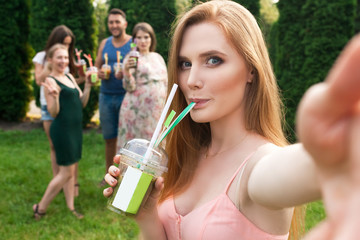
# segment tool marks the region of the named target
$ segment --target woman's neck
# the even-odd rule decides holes
[[[148,50],[142,50],[144,51],[139,50],[140,54],[142,55],[146,55],[150,53],[150,51]]]
[[[210,152],[219,152],[232,146],[235,144],[239,144],[245,139],[249,132],[245,127],[245,123],[243,119],[239,118],[239,114],[232,114],[232,116],[228,116],[210,123],[211,135],[211,143],[209,147]]]
[[[65,73],[60,71],[52,70],[50,74],[51,76],[56,77],[61,77],[65,76]]]

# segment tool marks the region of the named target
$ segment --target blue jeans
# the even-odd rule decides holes
[[[54,119],[50,114],[47,109],[47,105],[41,105],[41,120],[46,121],[53,121]]]
[[[103,137],[104,139],[108,139],[117,138],[118,130],[118,125],[120,108],[123,100],[124,96],[123,94],[117,95],[100,93],[99,98],[99,107],[100,123],[102,131]]]

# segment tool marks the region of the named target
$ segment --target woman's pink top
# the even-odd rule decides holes
[[[179,240],[218,240],[223,239],[232,240],[236,239],[247,240],[287,240],[289,234],[281,235],[273,235],[265,232],[256,226],[242,214],[227,195],[228,190],[231,184],[239,172],[245,165],[246,161],[252,156],[249,156],[239,167],[224,190],[219,196],[203,205],[193,210],[184,216],[177,213],[175,206],[174,199],[171,197],[159,205],[159,216],[167,235],[167,239],[172,240],[178,239]]]

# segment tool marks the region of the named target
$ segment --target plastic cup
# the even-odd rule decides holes
[[[101,69],[104,73],[104,79],[107,79],[105,80],[109,79],[111,71],[111,66],[106,64],[103,64],[101,68]]]
[[[116,74],[121,71],[122,71],[122,65],[123,67],[122,63],[115,62],[113,65],[113,70],[114,68],[115,74]]]
[[[157,177],[161,176],[165,172],[167,172],[167,165],[168,159],[167,155],[163,149],[158,147],[151,150],[148,160],[144,162],[144,156],[149,145],[149,141],[142,139],[133,139],[126,143],[124,147],[120,151],[121,161],[119,165],[120,173],[117,186],[115,187],[112,195],[108,201],[108,208],[113,211],[120,214],[133,216],[137,213],[142,203],[147,199],[148,195],[151,191]]]
[[[137,51],[130,51],[129,54],[129,59],[133,59],[135,62],[136,63],[135,66],[130,67],[132,68],[137,68],[138,60],[138,59],[140,55],[141,54]]]
[[[92,67],[87,68],[87,74],[90,74],[91,76],[91,81],[92,83],[96,83],[98,79],[97,75],[98,71],[97,67],[94,66]]]
[[[85,76],[86,70],[86,61],[83,59],[81,59],[80,62],[77,62],[76,65],[78,69],[78,72],[80,76]]]

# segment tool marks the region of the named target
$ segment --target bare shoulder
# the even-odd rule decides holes
[[[101,54],[103,50],[107,40],[108,40],[108,38],[104,38],[106,39],[103,39],[100,43],[98,50],[98,54]]]
[[[259,147],[255,153],[254,156],[255,158],[256,156],[261,158],[268,154],[272,153],[273,152],[282,148],[272,143],[268,142]]]
[[[244,169],[242,180],[245,185],[247,185],[247,183],[252,172],[257,163],[262,159],[268,155],[282,148],[270,142],[266,141],[265,141],[260,145],[259,145],[248,161],[245,168]]]
[[[107,38],[103,39],[100,43],[99,48],[103,48],[105,44],[108,39],[109,38]]]
[[[261,145],[258,146],[251,158],[250,160],[249,158],[249,164],[247,165],[254,165],[261,159],[265,156],[277,150],[278,150],[282,148],[270,142],[265,140],[266,141],[263,141]]]
[[[132,36],[128,34],[125,35],[126,42],[125,40],[126,44],[130,39],[131,41]]]
[[[47,78],[46,76],[45,82],[48,83],[55,83],[56,85],[56,81],[54,80],[55,79],[49,76]]]

